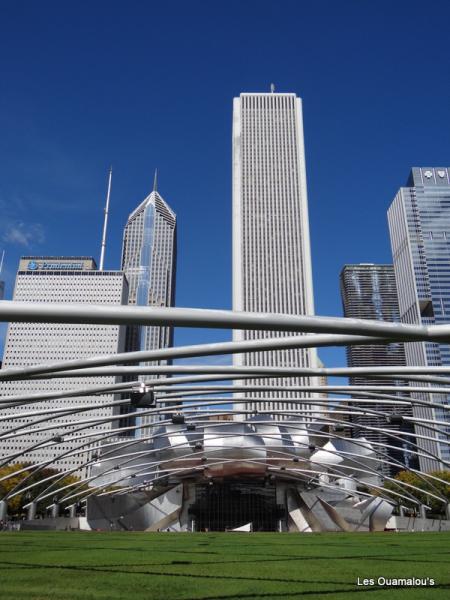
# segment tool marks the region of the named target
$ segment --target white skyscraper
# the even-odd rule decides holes
[[[245,93],[234,99],[233,122],[233,310],[238,311],[271,312],[298,315],[314,315],[308,211],[301,99],[290,93]],[[264,352],[237,356],[234,364],[288,367],[316,367],[316,352],[309,349]],[[276,397],[291,398],[299,397],[299,393],[256,392],[239,395],[255,398],[254,402],[246,405],[248,409],[299,408],[295,402],[274,403]],[[275,337],[275,332],[234,331],[234,340],[240,340]],[[279,384],[283,380],[261,380],[246,385]],[[284,385],[299,385],[306,380],[291,378]]]
[[[58,416],[47,422],[42,422],[43,416],[33,415],[33,412],[71,407],[81,408],[88,405],[112,403],[116,397],[112,394],[98,396],[83,396],[71,398],[45,400],[26,408],[4,409],[3,415],[23,415],[25,410],[29,415],[1,422],[2,436],[0,442],[0,458],[22,452],[25,448],[34,446],[33,450],[17,458],[14,462],[39,462],[53,460],[56,468],[63,470],[81,467],[91,451],[98,443],[95,438],[90,438],[89,433],[105,434],[117,427],[118,421],[100,422],[93,427],[71,434],[71,430],[80,428],[79,420],[107,418],[119,413],[113,407],[101,408],[69,415]],[[97,304],[118,305],[127,304],[128,288],[124,273],[116,271],[97,271],[94,259],[87,257],[36,257],[30,256],[21,258],[15,285],[13,300],[25,302]],[[8,328],[4,351],[3,369],[79,359],[86,359],[93,356],[113,354],[124,351],[125,331],[123,326],[107,325],[40,323],[11,323]],[[89,377],[77,379],[41,379],[22,381],[0,382],[0,397],[42,393],[60,392],[93,386],[103,386],[116,383],[118,378],[112,377]],[[68,454],[59,459],[55,457],[89,443],[93,446],[86,445],[80,454]],[[21,427],[21,435],[15,437],[7,434],[11,429]],[[58,443],[51,438],[63,438]]]

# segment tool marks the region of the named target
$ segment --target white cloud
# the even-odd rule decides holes
[[[17,222],[15,223],[11,223],[7,225],[3,234],[2,238],[4,242],[18,245],[29,248],[35,244],[42,244],[45,240],[45,235],[43,227],[41,224],[37,223],[24,224],[23,222]]]

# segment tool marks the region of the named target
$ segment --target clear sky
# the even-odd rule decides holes
[[[107,173],[110,163],[114,169],[106,268],[119,269],[122,231],[127,216],[150,191],[155,167],[159,170],[159,191],[178,216],[177,306],[231,308],[231,144],[232,98],[242,92],[268,91],[272,81],[279,92],[294,92],[303,98],[306,154],[316,312],[323,315],[342,315],[337,276],[345,262],[391,262],[385,211],[412,167],[449,165],[450,50],[449,39],[450,2],[446,1],[292,0],[126,1],[79,0],[75,2],[0,0],[0,247],[7,251],[4,276],[10,298],[19,255],[99,255]],[[229,339],[229,332],[177,330],[176,344]],[[343,350],[320,351],[326,365],[345,364]]]

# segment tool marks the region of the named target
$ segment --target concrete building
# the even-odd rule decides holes
[[[343,307],[345,317],[396,322],[400,321],[396,284],[393,265],[362,263],[363,264],[345,265],[340,274],[340,284]],[[352,437],[363,436],[372,442],[381,459],[388,459],[383,466],[383,474],[393,475],[404,467],[392,465],[388,461],[399,461],[403,464],[412,466],[415,462],[405,446],[405,438],[397,439],[377,429],[390,429],[395,437],[395,431],[406,431],[413,434],[413,427],[404,423],[394,424],[387,422],[385,418],[375,416],[370,413],[352,415],[351,421],[355,427],[352,431]],[[406,366],[404,345],[400,343],[347,346],[347,363],[349,367]],[[371,409],[385,413],[393,413],[405,416],[413,416],[410,407],[400,408],[380,401],[377,405],[370,405]],[[392,385],[396,383],[389,379],[371,379],[367,377],[356,377],[349,379],[352,385]],[[361,412],[367,405],[354,403],[353,406]],[[406,383],[398,381],[398,385]]]
[[[52,303],[70,303],[120,305],[127,303],[128,287],[124,274],[116,271],[98,271],[94,260],[89,257],[69,257],[27,256],[20,259],[13,297],[13,301]],[[92,356],[112,354],[124,351],[125,327],[109,325],[38,323],[11,323],[7,329],[2,369],[88,358]],[[37,463],[54,460],[54,467],[63,470],[72,469],[86,461],[92,449],[98,445],[94,434],[110,432],[115,427],[114,422],[98,423],[89,430],[91,437],[80,439],[84,432],[80,430],[77,434],[64,433],[64,440],[54,441],[61,436],[59,427],[73,421],[73,430],[81,428],[79,423],[81,419],[108,417],[116,415],[114,407],[101,408],[69,415],[55,416],[50,422],[42,423],[42,418],[33,414],[38,410],[35,404],[26,407],[5,409],[2,414],[14,416],[28,411],[28,415],[2,422],[2,434],[16,427],[23,428],[23,436],[9,438],[4,434],[0,442],[0,454],[2,458],[18,454],[17,459],[10,462],[28,462]],[[0,393],[2,397],[64,391],[96,385],[102,386],[117,383],[117,377],[90,377],[78,379],[39,379],[35,380],[0,382]],[[115,395],[101,395],[39,401],[38,411],[57,409],[69,406],[79,408],[95,404],[104,404],[115,401]],[[82,450],[80,454],[69,454],[78,448]],[[24,449],[32,446],[32,450],[22,454]],[[62,453],[68,453],[63,458],[57,459]]]
[[[388,218],[395,273],[398,291],[401,322],[413,324],[448,324],[450,320],[450,167],[417,167],[412,170],[405,187],[400,188],[388,211]],[[439,443],[440,438],[450,433],[450,412],[428,406],[416,406],[414,413],[419,417],[449,422],[449,426],[440,425],[441,433],[422,427],[416,427],[416,433],[433,438],[429,440],[418,439],[418,444],[430,455],[420,458],[421,470],[427,471],[443,467],[439,459],[450,460],[450,449],[447,445]],[[426,365],[431,366],[450,365],[450,345],[437,343],[418,342],[405,344],[406,364],[411,365]],[[434,396],[434,402],[448,404],[449,397],[443,394]]]
[[[233,310],[238,311],[269,312],[302,315],[314,314],[304,147],[301,99],[292,93],[243,93],[234,100],[233,117]],[[302,349],[265,352],[235,356],[235,365],[295,367],[316,367],[316,350]],[[244,395],[255,400],[246,406],[249,410],[296,409],[299,394],[283,393],[284,402],[277,402],[278,392],[250,392]],[[234,341],[273,337],[278,335],[272,332],[234,331]],[[307,380],[294,378],[283,381],[288,385],[299,385]],[[244,394],[236,394],[236,407],[245,406],[238,401]],[[267,385],[283,383],[273,379],[263,381]],[[263,382],[255,380],[256,385]]]

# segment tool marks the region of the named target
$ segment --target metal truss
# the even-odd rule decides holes
[[[450,325],[421,326],[341,318],[248,313],[198,309],[40,304],[2,301],[0,305],[0,321],[192,327],[282,332],[284,336],[247,341],[214,343],[126,353],[0,370],[0,466],[32,462],[25,467],[0,478],[0,483],[24,473],[28,474],[0,499],[0,518],[4,518],[9,500],[26,493],[31,515],[37,502],[53,501],[69,507],[94,495],[115,496],[156,488],[169,480],[179,481],[196,476],[207,478],[217,470],[228,468],[244,448],[249,469],[308,487],[332,490],[349,482],[348,495],[368,496],[375,494],[399,506],[403,501],[422,506],[423,489],[381,473],[386,467],[413,472],[427,488],[427,496],[444,504],[449,515],[448,499],[442,495],[437,484],[447,483],[438,476],[409,465],[411,461],[431,460],[442,470],[450,467],[441,450],[450,447],[450,366],[430,367],[422,365],[404,367],[308,368],[216,365],[154,364],[159,361],[297,348],[419,342],[450,343]],[[11,393],[13,383],[37,380],[60,380],[62,388],[68,378],[74,383],[72,389],[42,393]],[[371,385],[316,384],[319,377],[370,378]],[[115,378],[117,383],[100,385],[83,384],[84,378]],[[37,475],[54,464],[59,471],[35,482]],[[62,485],[64,478],[75,473],[79,478],[76,482]],[[37,451],[47,456],[46,460],[29,461]],[[369,440],[375,434],[384,434],[386,443]],[[68,458],[77,464],[71,468],[59,467]],[[139,405],[136,396],[148,396],[147,404]],[[300,377],[311,384],[291,384]],[[91,416],[102,408],[109,414]],[[120,426],[124,419],[131,419],[131,424]],[[255,410],[254,403],[259,401],[263,408]]]

